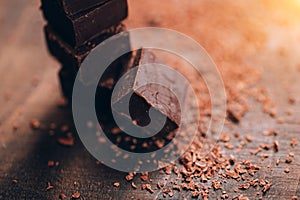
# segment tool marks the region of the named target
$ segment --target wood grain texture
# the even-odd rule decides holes
[[[71,111],[57,106],[60,96],[57,74],[59,66],[47,53],[42,28],[45,23],[40,14],[38,1],[30,0],[1,0],[0,5],[0,78],[0,199],[58,199],[58,194],[63,193],[69,197],[78,190],[84,199],[163,199],[162,191],[155,189],[154,194],[138,189],[134,190],[125,179],[125,174],[101,165],[96,165],[96,161],[85,149],[77,136],[75,140],[75,146],[70,148],[60,146],[56,141],[59,131],[53,136],[49,135],[47,127],[52,121],[59,125],[72,124]],[[234,130],[238,130],[242,135],[251,134],[254,142],[248,143],[243,151],[223,149],[225,155],[234,154],[238,160],[247,159],[263,167],[254,177],[266,178],[274,184],[262,199],[289,199],[296,194],[300,198],[300,155],[300,144],[292,148],[289,141],[293,138],[299,138],[300,130],[300,96],[299,91],[300,81],[299,76],[300,56],[300,27],[298,27],[300,6],[293,0],[295,4],[278,1],[219,1],[180,1],[175,0],[164,2],[155,0],[151,1],[144,0],[138,1],[130,0],[129,5],[129,18],[126,22],[129,28],[153,25],[171,28],[184,32],[194,38],[204,46],[218,64],[236,67],[251,66],[262,72],[262,78],[257,84],[266,87],[277,105],[279,116],[284,116],[285,123],[279,124],[261,111],[260,105],[253,101],[250,110],[239,125],[234,126]],[[249,151],[257,148],[260,143],[272,144],[276,139],[280,144],[280,152],[268,151],[270,157],[261,161],[259,156],[249,155]],[[233,192],[237,185],[233,179],[222,188],[228,192],[230,198],[242,193],[252,199],[258,199],[253,188],[245,191]],[[167,176],[154,171],[149,175],[153,180],[153,189],[158,181],[163,179],[169,184],[175,175]],[[34,118],[39,119],[44,127],[34,132],[29,126],[29,121]],[[277,129],[281,132],[277,137],[263,136],[262,132],[271,128]],[[191,196],[189,192],[174,192],[173,200]],[[295,153],[294,161],[290,164],[283,163],[289,152]],[[58,167],[48,168],[47,163],[50,159],[61,163]],[[231,52],[234,56],[221,59],[224,51]],[[287,103],[290,96],[296,99],[294,106]],[[54,188],[46,192],[47,182],[51,183]],[[221,190],[210,195],[212,199],[220,195]],[[275,163],[276,158],[281,158],[282,162],[278,167]],[[290,116],[284,115],[288,108],[294,113]],[[121,182],[119,188],[112,187],[115,181]],[[290,168],[290,174],[283,173],[286,167]],[[13,131],[12,124],[18,124],[18,129]],[[240,141],[233,141],[233,145],[238,145]],[[14,179],[18,180],[17,184],[11,183]],[[75,129],[71,126],[71,131],[75,133]],[[141,181],[136,179],[137,186]],[[238,38],[244,39],[237,43]],[[236,62],[237,56],[240,62]]]

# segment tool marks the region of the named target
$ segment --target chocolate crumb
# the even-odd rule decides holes
[[[216,190],[221,189],[222,185],[222,183],[216,180],[213,180],[212,183],[213,188]]]
[[[195,198],[196,198],[202,193],[199,191],[193,191],[192,193],[192,197]]]
[[[221,199],[225,199],[229,198],[228,194],[224,193],[226,194],[222,194],[221,197]]]
[[[171,167],[170,166],[166,166],[165,168],[164,166],[164,172],[168,175],[172,174],[171,173]]]
[[[179,185],[173,185],[172,188],[174,190],[180,191],[181,190]]]
[[[134,175],[135,174],[131,172],[127,174],[125,178],[126,178],[127,181],[129,181],[133,180]]]
[[[59,194],[59,199],[62,200],[67,198],[65,194]]]
[[[115,135],[120,133],[123,131],[118,127],[116,127],[112,129],[111,132],[111,133]]]
[[[51,189],[53,189],[53,187],[49,181],[47,184],[47,188],[46,189],[47,191]]]
[[[293,160],[293,158],[291,157],[289,157],[285,159],[286,164],[287,163],[291,163]]]
[[[264,135],[271,136],[272,135],[276,136],[280,133],[278,132],[280,131],[271,129],[267,131],[264,131],[263,133]]]
[[[293,152],[289,152],[289,156],[292,157],[296,156],[295,155]]]
[[[47,167],[51,167],[55,166],[55,162],[51,160],[49,160],[47,165],[49,166]]]
[[[107,142],[105,137],[99,137],[98,139],[99,143],[106,143]]]
[[[250,184],[248,183],[244,183],[246,184],[242,184],[238,186],[239,189],[246,190],[250,187]]]
[[[276,162],[277,167],[280,163],[280,159],[279,157],[276,161]]]
[[[137,185],[133,182],[131,184],[134,189],[137,189]]]
[[[13,130],[15,131],[19,128],[19,124],[16,122],[15,121],[12,125]]]
[[[297,139],[296,138],[292,138],[290,144],[293,148],[294,147],[297,145]]]
[[[275,153],[276,152],[280,151],[279,150],[279,144],[277,140],[273,142],[275,143],[273,144],[274,146]]]
[[[270,109],[268,113],[269,113],[270,117],[274,118],[274,116],[275,118],[277,114],[277,110],[275,108],[271,108],[273,109]]]
[[[235,138],[239,138],[240,137],[240,133],[236,131],[233,133],[233,134]]]
[[[150,184],[145,184],[145,188],[148,192],[153,193],[154,193],[154,192]]]
[[[222,133],[219,140],[225,143],[228,142],[229,142],[230,138],[230,135],[228,133],[224,132],[225,133]]]
[[[228,170],[224,173],[229,177],[235,179],[239,178],[239,174],[233,171],[230,171]]]
[[[32,121],[31,119],[30,125],[32,129],[39,129],[40,127],[40,123],[37,119],[33,119]]]
[[[247,108],[244,106],[238,103],[231,103],[233,104],[229,104],[227,108],[227,115],[228,119],[232,121],[234,123],[239,123],[242,119],[244,115],[247,111]]]
[[[71,197],[73,198],[71,199],[79,199],[81,195],[78,191],[74,193],[73,193]]]
[[[290,96],[288,100],[291,105],[295,104],[296,101],[295,98],[291,97]]]
[[[69,126],[65,124],[66,125],[62,125],[60,129],[61,131],[61,132],[65,133],[65,132],[69,131]]]
[[[116,182],[112,185],[115,185],[113,186],[117,188],[121,185],[120,184],[119,182]]]
[[[240,196],[236,199],[241,200],[249,200],[249,198],[245,196],[241,196],[243,195]]]
[[[264,193],[268,191],[272,185],[271,183],[266,183],[263,187],[262,193],[263,192]]]
[[[141,189],[144,190],[146,189],[146,184],[144,182],[141,186]]]
[[[96,165],[102,165],[102,162],[97,160],[96,163]]]
[[[222,191],[221,199],[228,199],[229,196],[228,195],[226,191]]]
[[[162,189],[165,185],[166,184],[162,182],[158,182],[157,184],[157,188],[160,189]]]
[[[265,150],[268,150],[272,147],[268,144],[262,144],[264,143],[260,144],[260,148],[261,148]]]
[[[144,172],[140,175],[142,176],[140,177],[142,181],[147,181],[148,179],[148,172]]]
[[[234,149],[234,147],[231,143],[227,142],[224,144],[224,146],[225,148],[230,149]]]
[[[250,135],[246,135],[245,138],[247,142],[252,142],[252,136]]]
[[[234,165],[236,161],[236,158],[232,155],[230,155],[230,157],[229,161],[231,165]]]
[[[58,138],[57,141],[60,145],[67,146],[74,146],[74,138],[73,137],[70,137],[66,138]]]

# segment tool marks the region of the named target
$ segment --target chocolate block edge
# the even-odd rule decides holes
[[[93,9],[86,13],[83,13],[72,16],[67,16],[61,8],[56,1],[42,0],[42,4],[41,8],[43,12],[44,17],[52,27],[60,36],[63,40],[73,47],[82,45],[85,41],[89,40],[97,35],[101,30],[106,29],[114,25],[118,24],[127,17],[128,13],[128,8],[126,0],[111,0],[105,3],[100,6]],[[118,12],[114,11],[118,10]],[[110,13],[114,13],[113,15]]]

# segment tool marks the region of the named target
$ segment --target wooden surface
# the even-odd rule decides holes
[[[254,141],[247,144],[244,150],[239,152],[223,149],[224,154],[234,154],[239,160],[248,159],[264,167],[254,176],[265,178],[272,182],[273,186],[262,198],[267,199],[289,199],[296,194],[300,198],[300,158],[299,154],[300,144],[293,148],[289,145],[291,138],[299,138],[300,130],[300,78],[300,52],[299,48],[300,40],[300,4],[298,0],[284,1],[210,1],[206,0],[192,1],[180,1],[174,0],[166,2],[141,0],[137,1],[131,0],[129,10],[129,18],[125,23],[129,28],[153,25],[171,28],[187,34],[194,38],[206,48],[218,65],[231,66],[232,68],[250,66],[262,72],[262,78],[257,84],[266,87],[275,102],[280,116],[284,116],[285,123],[279,125],[276,120],[261,112],[260,105],[253,102],[242,123],[235,127],[242,135],[251,134]],[[63,193],[70,197],[75,191],[79,191],[84,199],[149,199],[162,198],[162,192],[156,189],[153,194],[139,189],[134,190],[124,178],[125,174],[108,168],[102,165],[95,165],[96,161],[85,149],[77,137],[73,148],[59,146],[56,141],[59,131],[53,136],[49,135],[48,127],[51,122],[61,125],[72,124],[71,110],[58,107],[60,93],[57,76],[59,65],[47,53],[42,30],[45,23],[38,8],[40,2],[31,0],[1,0],[0,5],[0,114],[0,199],[58,199],[58,194]],[[261,162],[259,156],[250,155],[248,151],[257,148],[259,143],[271,143],[275,140],[280,141],[280,152],[269,151],[270,157]],[[254,188],[236,193],[232,191],[237,185],[230,182],[224,186],[230,198],[242,193],[254,200],[262,195],[256,196]],[[283,163],[278,166],[275,165],[276,158],[285,158],[290,151],[295,154],[294,162],[290,164]],[[43,127],[35,132],[29,126],[30,119],[39,119]],[[154,172],[149,175],[153,180],[153,184],[166,177],[167,181],[174,178]],[[279,129],[281,134],[275,137],[265,136],[261,133],[271,128]],[[174,199],[179,199],[190,196],[188,192],[175,192]],[[59,161],[60,166],[50,168],[46,165],[49,160]],[[294,105],[288,105],[289,96],[297,100]],[[47,182],[51,183],[54,188],[46,192]],[[121,182],[119,189],[112,186],[115,181]],[[288,108],[294,113],[290,116],[284,115]],[[286,167],[290,168],[290,174],[283,173]],[[217,192],[210,197],[219,196],[221,192]],[[19,129],[13,130],[13,125],[18,125]],[[17,184],[11,183],[14,179],[18,180]]]

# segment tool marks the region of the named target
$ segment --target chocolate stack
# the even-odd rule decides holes
[[[126,121],[135,125],[144,126],[151,122],[156,127],[166,116],[166,121],[164,125],[157,135],[152,137],[156,140],[162,138],[166,139],[165,145],[171,140],[169,133],[178,128],[180,124],[181,109],[177,97],[169,88],[173,88],[178,93],[179,97],[184,99],[186,95],[186,85],[181,81],[176,78],[176,74],[172,72],[166,72],[156,65],[152,65],[151,69],[142,67],[144,64],[153,63],[161,63],[152,52],[145,49],[140,49],[133,52],[130,52],[113,61],[106,69],[99,82],[95,97],[98,119],[101,123],[110,129],[109,133],[116,125],[111,113],[115,113]],[[127,17],[128,10],[126,0],[41,0],[42,4],[41,7],[45,18],[48,22],[44,29],[49,52],[61,63],[61,69],[59,75],[63,94],[70,102],[72,99],[72,92],[75,79],[81,64],[88,54],[99,44],[108,38],[116,34],[123,32],[127,28],[120,22]],[[112,92],[118,79],[132,68],[134,73],[130,76],[126,76],[125,80],[114,99],[112,99]],[[128,33],[122,33],[120,48],[115,49],[130,49],[130,42]],[[148,139],[141,139],[130,136],[137,146],[142,147],[138,151],[143,152]],[[118,134],[108,134],[111,140],[119,141],[120,137],[129,138],[128,134],[121,132]],[[123,113],[122,110],[118,110],[118,106],[125,107],[129,106],[123,103],[130,97],[129,113]],[[149,112],[150,108],[154,108],[158,118],[156,121],[149,118]],[[124,149],[131,150],[131,145],[125,141]],[[150,141],[147,149],[153,149],[150,144],[154,145],[156,142]],[[161,82],[163,86],[152,84],[154,82]],[[147,135],[149,130],[143,131]],[[82,87],[89,87],[83,84]],[[161,144],[156,147],[161,148]],[[145,83],[145,86],[140,84]]]
[[[69,101],[72,99],[72,91],[75,78],[81,64],[90,51],[103,41],[112,36],[126,30],[126,27],[120,22],[126,18],[128,13],[127,2],[126,0],[41,0],[42,4],[41,7],[44,17],[48,22],[44,29],[47,44],[49,51],[62,65],[59,75],[61,85],[63,94]],[[104,89],[111,90],[116,80],[119,76],[123,66],[127,59],[118,59],[110,65],[100,80],[99,88]],[[124,41],[125,45],[130,45],[129,36],[127,35]]]

